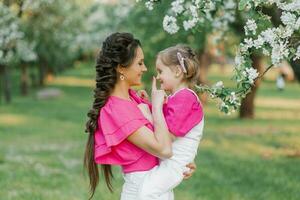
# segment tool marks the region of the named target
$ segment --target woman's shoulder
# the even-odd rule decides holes
[[[127,121],[131,119],[142,118],[143,116],[136,104],[135,102],[117,97],[115,96],[110,96],[104,106],[101,108],[100,113],[100,121],[101,119],[103,120],[108,118],[111,119],[121,121]]]

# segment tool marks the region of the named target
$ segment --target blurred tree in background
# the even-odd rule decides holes
[[[75,4],[56,0],[52,1],[43,0],[39,1],[28,1],[6,1],[0,2],[1,16],[3,30],[1,27],[1,40],[2,42],[0,54],[2,55],[0,62],[2,63],[1,68],[3,81],[2,91],[4,91],[5,101],[10,102],[10,74],[5,68],[14,68],[21,71],[20,81],[21,89],[21,94],[26,95],[28,92],[29,83],[36,84],[43,86],[47,74],[51,74],[56,73],[66,67],[71,66],[73,61],[78,57],[75,40],[78,34],[81,30],[82,18],[78,15],[79,7]],[[29,72],[28,68],[32,68],[31,81],[29,79]],[[36,74],[33,70],[38,71],[38,79]]]

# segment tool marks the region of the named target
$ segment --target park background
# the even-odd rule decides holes
[[[0,26],[2,31],[12,24],[11,40],[16,49],[12,54],[12,62],[0,62],[1,81],[0,100],[0,199],[11,200],[79,200],[88,198],[88,178],[83,168],[83,155],[87,136],[84,132],[87,113],[92,103],[95,74],[95,57],[105,37],[114,31],[130,32],[141,41],[145,56],[148,72],[144,75],[143,84],[139,89],[149,89],[151,77],[155,74],[154,66],[156,53],[165,48],[178,43],[185,43],[191,46],[198,52],[203,71],[201,79],[205,84],[212,84],[218,81],[223,81],[225,85],[233,87],[235,83],[231,78],[233,69],[236,46],[243,37],[243,30],[234,23],[223,43],[213,44],[210,32],[204,29],[199,32],[189,31],[180,31],[172,36],[162,29],[162,19],[169,1],[165,1],[159,8],[150,13],[144,6],[133,1],[102,1],[82,0],[68,1],[54,0],[20,1],[7,0],[0,2],[1,11]],[[205,125],[204,134],[196,160],[197,170],[192,177],[175,189],[175,195],[177,200],[213,200],[217,199],[228,200],[251,200],[255,199],[288,200],[300,200],[300,102],[299,71],[296,66],[286,62],[280,67],[272,68],[256,85],[255,90],[250,95],[250,103],[244,103],[243,111],[238,111],[227,116],[219,111],[217,101],[202,94],[205,114]],[[102,177],[93,199],[118,200],[123,182],[119,167],[114,167],[114,194],[109,192]],[[275,83],[281,73],[286,74],[286,84],[284,89],[279,90]],[[265,58],[257,56],[260,68],[265,69],[269,60]]]

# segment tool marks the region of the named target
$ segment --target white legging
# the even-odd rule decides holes
[[[141,172],[134,172],[123,174],[123,179],[124,177],[125,182],[123,185],[122,191],[121,194],[121,200],[139,200],[137,196],[139,192],[140,187],[143,183],[144,178],[147,173],[149,173],[149,171],[143,171]],[[170,191],[161,196],[159,200],[174,200],[174,195],[173,191]],[[157,166],[152,169],[150,170],[155,170]]]

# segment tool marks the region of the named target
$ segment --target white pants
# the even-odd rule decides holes
[[[158,169],[158,167],[157,166],[152,169],[148,171],[136,172],[129,173],[123,174],[123,175],[125,182],[122,189],[121,196],[121,200],[140,200],[139,194],[141,194],[140,190],[142,189],[141,187],[143,184],[144,180],[147,176],[145,175],[151,174],[152,171]],[[169,191],[168,191],[162,195],[158,196],[160,197],[156,199],[159,200],[174,200],[174,195],[173,190]]]
[[[169,194],[173,194],[173,189],[182,182],[184,176],[182,172],[186,171],[186,167],[183,167],[173,161],[169,160],[164,160],[166,161],[161,162],[159,166],[150,171],[145,175],[144,180],[141,186],[140,187],[138,196],[137,200],[160,200],[164,199],[165,195]],[[174,195],[168,197],[170,198],[168,199],[173,200],[174,199]]]

